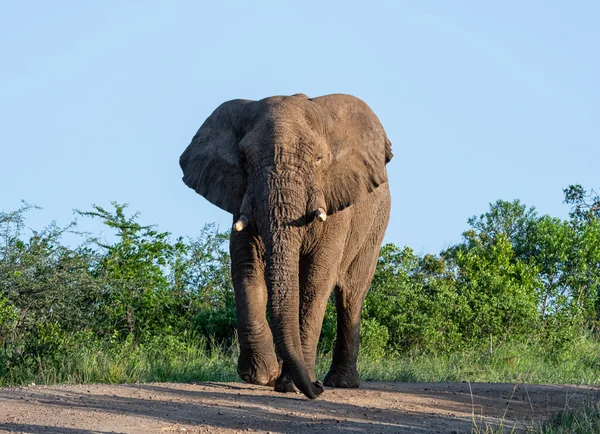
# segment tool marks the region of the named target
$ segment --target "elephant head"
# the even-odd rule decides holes
[[[303,237],[309,225],[321,224],[330,215],[354,204],[387,180],[386,164],[392,158],[391,145],[378,119],[363,101],[348,95],[330,95],[312,99],[300,94],[287,97],[281,96],[267,98],[259,101],[235,100],[224,103],[213,112],[199,129],[180,159],[184,183],[215,205],[233,214],[235,219],[234,230],[239,231],[252,224],[263,240],[266,260],[265,277],[268,291],[271,327],[277,352],[289,367],[294,384],[308,397],[315,398],[321,389],[311,382],[303,365],[299,326],[299,258]]]

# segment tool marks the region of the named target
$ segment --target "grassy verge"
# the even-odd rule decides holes
[[[202,339],[185,342],[169,336],[154,339],[150,344],[140,345],[129,343],[74,343],[47,356],[16,356],[5,349],[0,349],[0,386],[7,386],[28,384],[85,383],[114,383],[164,381],[182,382],[217,381],[239,381],[236,372],[237,352],[235,344],[230,347],[212,346]],[[600,383],[600,343],[583,337],[563,352],[553,352],[533,344],[524,344],[501,347],[491,353],[483,349],[472,349],[448,355],[420,355],[385,357],[376,359],[362,356],[359,361],[359,370],[364,381],[444,382],[448,381],[594,384]],[[317,377],[323,378],[328,369],[331,358],[327,353],[319,357],[317,365]]]
[[[206,341],[201,339],[190,342],[181,342],[170,336],[156,339],[147,345],[103,343],[91,343],[75,344],[64,350],[45,357],[19,357],[5,358],[3,367],[1,352],[0,356],[0,386],[16,386],[34,383],[39,384],[131,383],[140,382],[190,382],[213,381],[239,381],[236,371],[237,354],[233,349],[209,345]]]
[[[583,434],[600,433],[600,403],[594,403],[581,408],[568,408],[558,413],[536,426],[532,426],[526,431],[534,434]],[[517,432],[515,427],[494,427],[487,424],[480,424],[474,419],[471,432],[475,434],[505,434]]]
[[[454,381],[526,383],[589,384],[600,384],[600,343],[585,337],[573,342],[569,348],[559,352],[548,349],[535,344],[514,344],[500,347],[491,353],[486,349],[476,348],[445,355],[417,355],[401,357],[385,358],[376,362],[367,358],[360,358],[359,369],[362,379],[369,381],[449,382]],[[325,366],[320,366],[325,373]]]
[[[586,407],[577,409],[567,409],[557,414],[542,424],[536,431],[538,434],[557,434],[568,433],[581,434],[596,433],[600,432],[600,403],[596,403]]]

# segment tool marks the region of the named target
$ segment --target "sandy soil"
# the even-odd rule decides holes
[[[600,387],[553,385],[471,384],[472,394],[468,383],[364,383],[359,390],[328,389],[319,399],[311,401],[298,394],[278,394],[269,388],[236,383],[212,383],[190,384],[151,383],[147,384],[114,385],[36,386],[0,389],[0,432],[55,433],[77,433],[244,432],[297,433],[320,432],[417,433],[457,433],[470,432],[474,422],[481,428],[502,424],[508,427],[526,428],[568,405],[574,407],[600,398]]]

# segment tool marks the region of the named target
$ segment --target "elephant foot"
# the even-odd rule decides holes
[[[275,385],[274,390],[281,393],[286,393],[290,392],[300,394],[300,392],[294,384],[289,376],[285,375],[277,379]],[[325,391],[324,390],[323,383],[316,381],[312,383],[312,390],[316,397]]]
[[[279,376],[281,371],[281,367],[278,362],[275,354],[266,354],[254,352],[247,352],[242,350],[239,357],[237,371],[242,380],[250,384],[271,386],[275,385],[275,381]]]
[[[277,392],[284,393],[292,392],[295,393],[300,393],[298,389],[295,386],[290,376],[286,374],[282,374],[275,382],[274,390]]]
[[[360,378],[358,372],[354,366],[351,368],[337,368],[332,366],[329,371],[324,380],[324,385],[329,387],[342,388],[358,388],[360,385]]]

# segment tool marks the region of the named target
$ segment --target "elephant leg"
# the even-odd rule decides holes
[[[310,376],[312,382],[316,381],[314,370],[316,361],[317,349],[327,302],[334,286],[342,254],[324,253],[309,256],[301,257],[300,268],[300,289],[301,293],[300,308],[300,331],[304,364]],[[294,385],[284,363],[281,375],[276,382],[275,390],[281,392],[288,392],[295,391]],[[330,258],[338,258],[332,263]]]
[[[360,378],[356,367],[358,355],[360,336],[360,321],[363,304],[376,267],[383,234],[378,234],[367,241],[350,265],[345,278],[335,286],[337,322],[337,335],[332,364],[329,371],[324,380],[324,384],[330,387],[357,388],[360,384]]]
[[[304,268],[303,279],[301,279],[302,295],[300,310],[300,328],[304,362],[313,382],[315,379],[314,371],[316,360],[318,344],[327,303],[335,285],[342,256],[341,253],[328,252],[324,254],[318,254],[307,260]],[[331,263],[331,258],[336,258],[334,263]]]
[[[266,319],[267,291],[264,275],[264,250],[261,239],[250,227],[240,232],[232,232],[230,246],[232,277],[235,294],[238,338],[240,349],[237,371],[241,378],[248,383],[263,385],[273,385],[280,372],[280,366],[275,352],[272,334]]]

